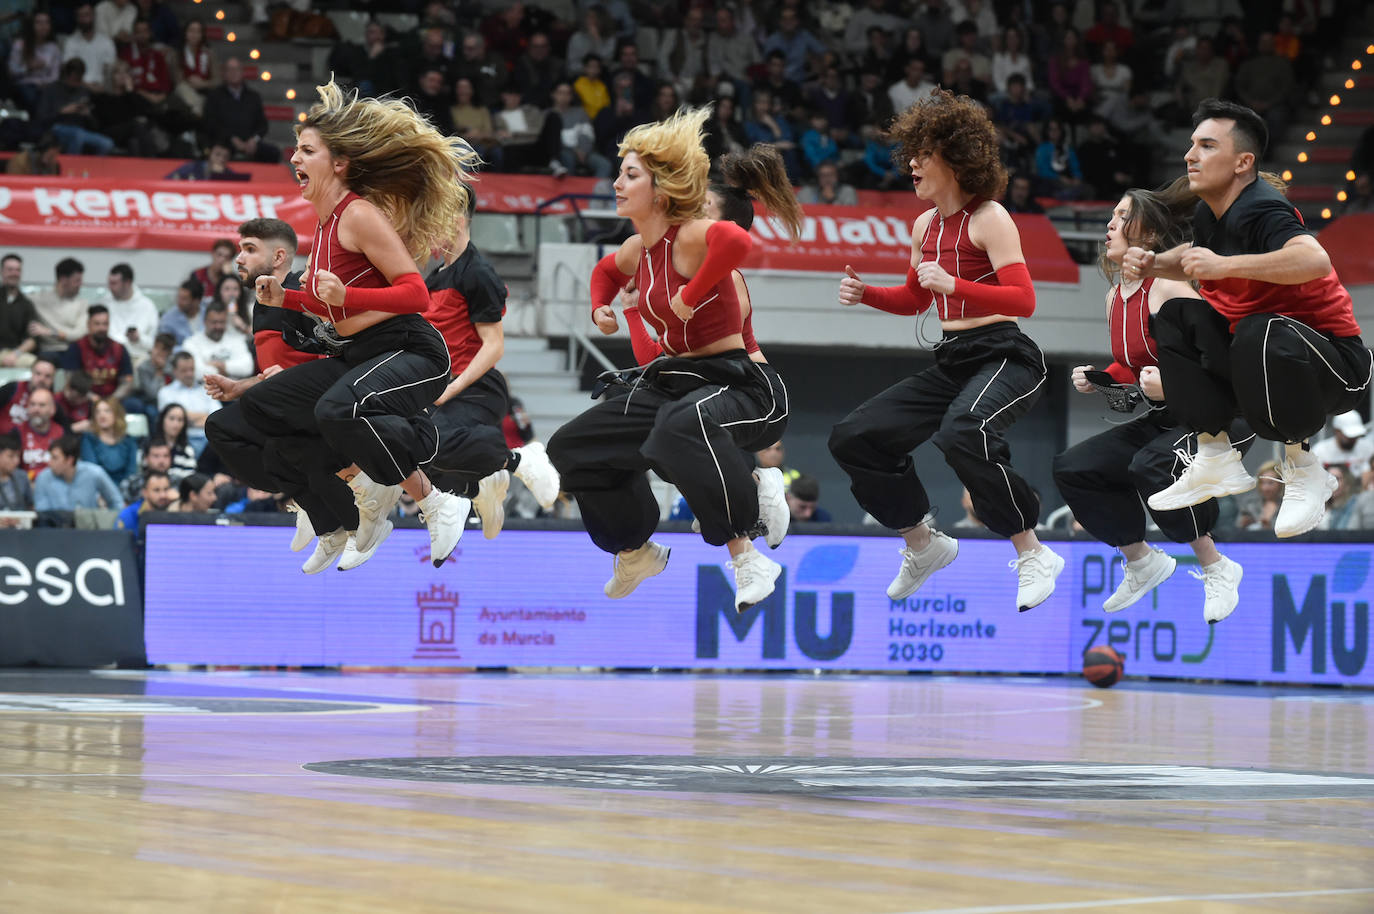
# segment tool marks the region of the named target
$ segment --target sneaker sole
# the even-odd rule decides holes
[[[944,568],[949,566],[957,558],[959,551],[958,540],[952,540],[955,544],[954,550],[949,559],[938,567],[933,569],[925,578],[904,592],[897,592],[900,594],[894,596],[891,590],[886,591],[886,594],[889,599],[895,601],[905,599],[918,590],[936,573]]]
[[[1227,618],[1238,608],[1239,600],[1239,595],[1238,586],[1243,576],[1243,567],[1237,564],[1237,572],[1236,583],[1237,587],[1235,600],[1227,611],[1216,619],[1206,619],[1204,608],[1204,619],[1210,624],[1215,624]]]
[[[1045,602],[1054,592],[1054,587],[1052,586],[1045,596],[1034,602],[1017,607],[1019,612],[1025,612]],[[1062,572],[1065,566],[1065,559],[1061,556],[1056,555],[1057,566],[1051,578],[1052,582],[1056,582],[1058,577]]]
[[[1141,590],[1129,601],[1113,609],[1103,605],[1104,612],[1111,613],[1119,612],[1133,605],[1160,585],[1174,574],[1177,568],[1177,560],[1170,557],[1170,561],[1165,574],[1158,575],[1150,581],[1149,585]]]
[[[1243,494],[1255,488],[1257,481],[1254,477],[1248,477],[1248,483],[1207,485],[1194,490],[1187,500],[1181,496],[1166,501],[1156,502],[1158,493],[1149,497],[1147,504],[1151,509],[1161,511],[1179,510],[1197,505],[1209,500],[1226,496]]]
[[[761,600],[749,603],[736,603],[736,609],[738,614],[742,614],[764,600],[773,593],[773,588],[770,586],[770,592]],[[776,584],[776,580],[781,575],[782,566],[776,563],[774,565],[775,570],[771,576],[770,585]]]
[[[467,506],[461,511],[461,515],[458,522],[458,535],[454,541],[453,547],[448,550],[442,557],[431,556],[432,564],[436,569],[441,568],[456,549],[462,538],[463,533],[466,528],[467,522],[472,510],[471,501],[467,499],[463,499]]]

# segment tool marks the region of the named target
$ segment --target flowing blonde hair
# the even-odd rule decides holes
[[[703,127],[711,113],[710,106],[698,108],[684,108],[662,121],[637,126],[628,132],[618,147],[621,158],[632,152],[638,155],[665,200],[665,215],[669,224],[681,224],[702,215],[709,183],[709,158],[703,147]]]
[[[454,225],[469,211],[470,185],[481,159],[463,138],[443,136],[427,120],[401,100],[360,98],[356,90],[347,94],[333,80],[317,88],[320,99],[295,128],[298,136],[306,128],[315,129],[331,155],[349,160],[341,180],[350,190],[367,199],[387,216],[418,265],[424,264],[434,249],[448,252],[453,243]]]

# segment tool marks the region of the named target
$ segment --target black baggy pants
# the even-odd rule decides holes
[[[504,376],[493,368],[443,405],[431,408],[430,417],[437,440],[432,458],[421,463],[432,483],[442,489],[470,497],[476,494],[481,479],[507,466],[513,458],[501,426],[509,407],[509,389]]]
[[[851,489],[860,506],[884,526],[898,530],[918,525],[930,509],[929,497],[916,472],[910,452],[928,439],[933,441],[970,494],[976,514],[990,530],[1006,538],[1037,526],[1040,504],[1031,486],[1010,466],[1010,449],[1003,435],[1008,427],[1032,408],[1042,390],[1047,370],[1040,349],[1013,321],[948,333],[935,353],[936,365],[896,384],[865,402],[832,429],[829,450],[851,479]]]
[[[742,349],[703,358],[663,358],[651,363],[635,382],[562,426],[548,442],[548,455],[560,474],[563,489],[576,497],[585,527],[597,547],[611,553],[638,548],[650,539],[659,519],[659,507],[645,474],[650,469],[678,487],[700,523],[704,541],[719,546],[739,536],[752,536],[758,528],[758,493],[748,452],[758,450],[781,439],[789,412],[786,388],[772,366],[751,361]]]

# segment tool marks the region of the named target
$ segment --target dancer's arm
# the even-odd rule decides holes
[[[459,394],[496,365],[504,352],[504,335],[502,322],[474,322],[473,326],[481,342],[480,348],[469,363],[450,383],[435,402],[436,407],[441,405]]]

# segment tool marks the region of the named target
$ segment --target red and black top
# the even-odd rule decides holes
[[[739,302],[729,273],[701,296],[694,309],[692,319],[684,321],[673,312],[670,303],[674,295],[690,281],[677,272],[672,263],[672,247],[681,226],[673,225],[657,243],[643,251],[635,276],[636,287],[639,291],[639,311],[641,316],[656,333],[665,352],[672,356],[703,348],[728,336],[742,332]]]
[[[1158,352],[1149,328],[1149,296],[1154,280],[1150,278],[1143,281],[1138,289],[1129,296],[1123,298],[1121,284],[1116,285],[1108,315],[1109,332],[1113,362],[1106,370],[1117,382],[1138,384],[1141,368],[1158,365]]]
[[[953,277],[976,283],[1001,285],[985,249],[976,246],[969,237],[969,228],[974,211],[984,202],[984,198],[975,196],[962,208],[946,218],[936,209],[922,239],[920,247],[920,262],[936,262]],[[922,294],[930,295],[930,302],[921,304],[923,309],[934,303],[941,321],[985,316],[999,312],[970,302],[954,293],[948,295],[922,290]]]
[[[451,264],[432,274],[426,282],[430,295],[430,304],[423,316],[439,330],[448,346],[453,374],[461,373],[471,362],[481,347],[481,340],[474,325],[480,323],[499,323],[503,318],[508,291],[490,263],[470,242],[464,252]]]
[[[1200,281],[1200,292],[1210,305],[1230,321],[1233,332],[1239,319],[1253,314],[1270,313],[1288,316],[1331,336],[1341,337],[1358,336],[1361,330],[1354,318],[1351,297],[1340,282],[1333,268],[1326,276],[1297,285],[1285,285],[1250,279],[1231,278]],[[1224,256],[1262,254],[1278,250],[1296,236],[1310,233],[1297,210],[1282,193],[1263,180],[1257,179],[1247,186],[1218,219],[1206,203],[1199,202],[1193,220],[1194,244]]]
[[[70,344],[62,359],[61,367],[68,371],[83,371],[90,376],[92,383],[91,391],[101,397],[107,397],[114,393],[121,377],[132,375],[132,364],[127,351],[123,345],[112,339],[107,339],[104,346],[97,350],[88,334]]]
[[[364,309],[354,308],[354,314],[350,315],[348,305],[333,307],[319,300],[315,292],[314,275],[316,270],[324,270],[335,274],[346,287],[383,288],[389,285],[388,280],[362,253],[348,250],[340,243],[338,235],[339,226],[344,210],[360,196],[350,191],[341,199],[328,218],[317,225],[308,265],[302,277],[303,298],[302,309],[332,322],[341,321]]]

